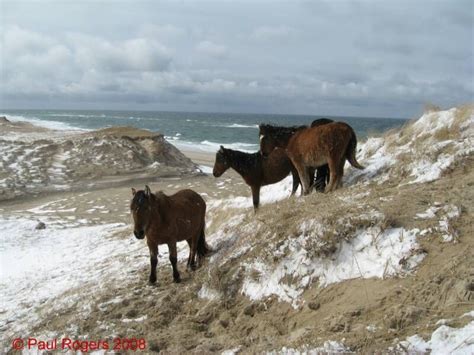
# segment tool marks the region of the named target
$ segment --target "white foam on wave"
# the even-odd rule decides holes
[[[238,124],[234,123],[234,124],[224,126],[224,127],[231,128],[250,128],[257,129],[258,127],[258,125],[256,124],[252,125],[248,125]]]
[[[170,143],[174,145],[179,149],[187,151],[200,151],[210,153],[214,153],[218,151],[222,145],[226,148],[231,149],[238,150],[251,153],[255,152],[259,150],[258,144],[253,144],[240,142],[230,143],[221,143],[213,142],[205,140],[200,142],[194,142],[182,141],[174,137],[165,137],[168,141]]]

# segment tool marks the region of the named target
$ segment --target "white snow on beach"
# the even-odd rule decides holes
[[[130,244],[131,248],[138,249],[133,244],[123,240],[110,238],[114,233],[121,232],[128,227],[120,223],[68,228],[46,222],[47,228],[42,230],[35,230],[38,220],[19,217],[5,218],[0,218],[2,244],[0,250],[1,267],[0,272],[0,286],[2,294],[2,308],[3,318],[0,328],[12,322],[19,326],[24,322],[24,326],[35,317],[35,308],[47,301],[51,300],[72,288],[91,283],[100,283],[103,277],[112,272],[121,272],[117,269],[111,270],[108,262],[111,256],[118,257],[126,244]]]
[[[296,238],[287,240],[275,253],[284,255],[280,262],[273,266],[258,260],[245,266],[250,273],[257,272],[259,276],[257,279],[250,277],[245,278],[241,292],[253,300],[264,299],[274,294],[282,301],[289,302],[296,308],[302,304],[299,297],[307,286],[311,283],[317,281],[321,287],[346,280],[357,278],[369,278],[374,277],[383,278],[395,275],[403,275],[411,270],[422,261],[424,254],[412,254],[418,247],[416,238],[418,230],[407,231],[402,228],[395,228],[382,231],[377,227],[357,231],[355,237],[349,241],[344,241],[333,256],[326,258],[320,257],[314,258],[309,255],[307,245],[316,236],[302,234]],[[282,281],[286,276],[290,276],[292,283],[286,283]],[[400,260],[406,260],[402,264]]]
[[[411,336],[397,345],[395,350],[411,353],[429,353],[433,355],[443,355],[447,354],[454,355],[474,354],[474,321],[472,321],[461,328],[454,328],[444,325],[441,326],[433,332],[430,339],[426,340],[418,335]]]
[[[350,169],[345,180],[350,183],[359,182],[369,183],[373,181],[380,184],[397,175],[409,175],[408,184],[425,183],[439,179],[442,173],[448,169],[460,157],[465,156],[474,152],[474,114],[462,123],[457,121],[461,109],[453,108],[449,110],[426,113],[411,125],[405,137],[400,133],[386,137],[369,138],[366,142],[358,145],[357,160],[367,168],[363,170]]]
[[[136,279],[136,275],[129,272],[149,265],[148,250],[143,240],[137,240],[132,234],[132,227],[123,223],[113,223],[79,226],[74,222],[69,225],[64,221],[50,220],[47,214],[56,212],[47,209],[50,203],[31,209],[29,213],[38,213],[46,225],[45,229],[37,230],[38,219],[31,217],[0,217],[1,234],[0,255],[1,266],[0,271],[0,285],[2,302],[0,312],[2,316],[0,328],[4,333],[2,337],[6,340],[16,332],[27,329],[40,320],[40,309],[46,305],[59,309],[78,302],[80,297],[80,293],[86,290],[91,293],[98,291],[103,285],[104,280],[124,281],[131,278]],[[180,262],[187,259],[188,253],[187,243],[178,243],[178,257]],[[168,251],[167,246],[161,246],[160,250],[159,265],[169,263],[167,255]]]
[[[260,195],[260,205],[270,204],[287,198],[291,195],[292,187],[292,177],[290,176],[275,184],[264,186],[261,188]],[[240,209],[244,209],[253,208],[253,202],[252,197],[240,196],[236,196],[228,199],[213,200],[208,203],[209,208],[218,208],[227,209],[231,208]],[[300,195],[300,187],[299,187],[295,195]],[[249,194],[250,196],[250,189]]]
[[[266,354],[269,355],[314,355],[325,354],[352,353],[349,348],[345,346],[342,342],[329,340],[324,342],[322,346],[314,347],[304,346],[298,349],[284,347],[277,351],[271,351]]]

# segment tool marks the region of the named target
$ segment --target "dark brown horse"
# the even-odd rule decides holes
[[[217,153],[213,170],[213,175],[217,177],[221,176],[227,169],[232,168],[243,177],[244,181],[251,187],[252,192],[254,209],[256,210],[259,205],[259,198],[260,188],[266,185],[273,184],[282,180],[291,172],[293,176],[293,182],[292,195],[296,192],[300,182],[297,172],[283,149],[274,149],[268,156],[264,157],[260,152],[254,153],[249,153],[228,149],[221,146]]]
[[[282,127],[276,127],[268,125],[260,125],[260,143],[262,154],[269,154],[275,147],[285,148],[288,156],[297,170],[303,187],[304,194],[310,193],[310,177],[311,169],[317,167],[328,164],[330,172],[330,178],[328,186],[326,186],[325,192],[333,191],[342,185],[343,168],[346,158],[351,165],[359,169],[364,169],[356,160],[355,155],[357,143],[357,139],[355,133],[351,127],[345,123],[341,122],[334,122],[313,127],[294,130]]]
[[[169,250],[169,257],[173,270],[173,278],[176,283],[180,283],[180,275],[177,268],[177,242],[185,240],[189,243],[190,250],[187,267],[196,270],[195,257],[198,253],[198,260],[201,265],[201,259],[210,252],[205,240],[205,220],[206,204],[200,195],[189,189],[182,190],[168,197],[161,191],[155,194],[151,193],[150,188],[146,185],[144,190],[137,191],[132,187],[133,196],[130,207],[134,222],[134,234],[137,239],[143,239],[145,235],[150,254],[151,270],[149,280],[152,284],[156,282],[156,273],[158,250],[158,245],[167,243]]]

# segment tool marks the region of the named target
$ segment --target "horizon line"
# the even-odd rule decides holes
[[[339,117],[344,118],[359,118],[382,119],[392,119],[409,120],[413,118],[401,117],[371,116],[361,116],[359,115],[355,116],[337,115],[315,114],[311,114],[305,113],[301,114],[293,113],[272,113],[250,112],[241,112],[197,111],[164,110],[140,109],[131,110],[109,109],[69,109],[47,108],[49,109],[41,108],[0,108],[0,113],[3,111],[71,111],[84,112],[88,111],[107,112],[150,112],[173,113],[206,114],[217,114],[256,115],[266,115],[289,116],[313,116],[317,118],[322,118],[326,117],[331,118],[335,118]]]

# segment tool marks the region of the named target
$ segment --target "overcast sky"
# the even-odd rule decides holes
[[[321,1],[80,1],[9,1],[1,0],[1,63],[0,108],[116,109],[121,110],[153,110],[319,114],[353,116],[411,117],[419,113],[427,102],[445,107],[474,101],[474,4],[473,0]]]

